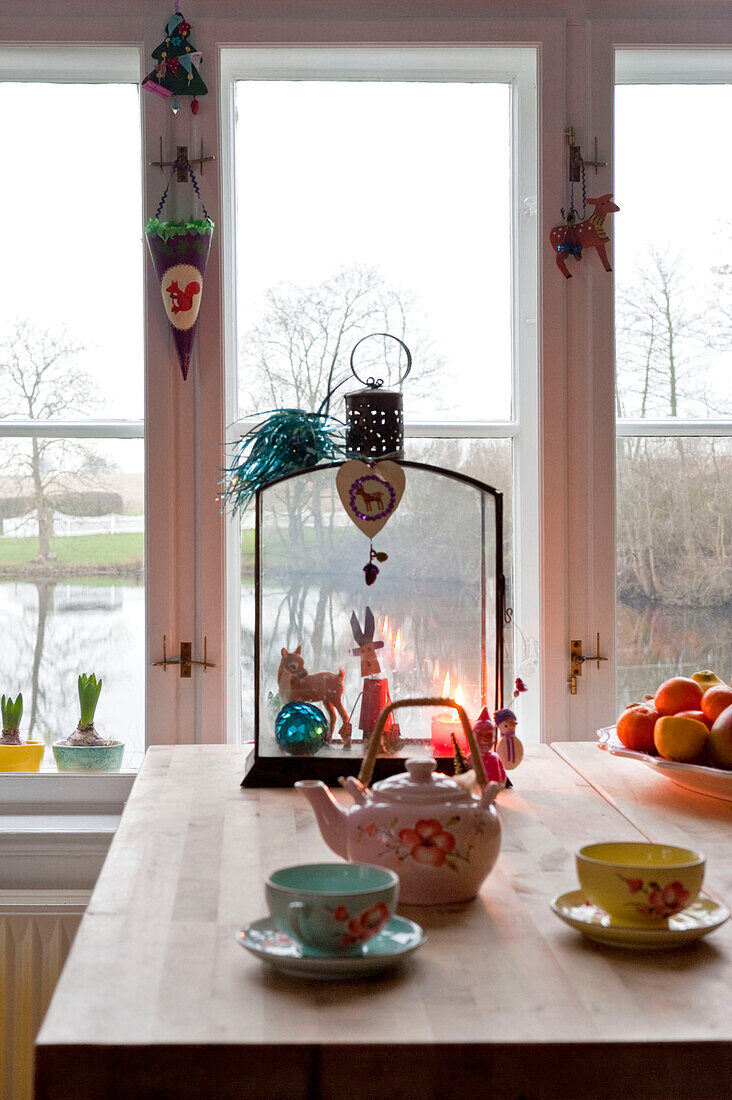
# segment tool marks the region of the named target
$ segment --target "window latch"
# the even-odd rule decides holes
[[[585,662],[590,661],[596,661],[598,670],[600,667],[600,663],[609,659],[600,655],[600,637],[599,632],[596,635],[596,655],[583,655],[582,650],[582,641],[577,639],[570,641],[570,674],[568,680],[569,692],[573,695],[577,694],[577,678],[582,675],[582,667]]]
[[[167,673],[167,665],[180,665],[180,678],[190,678],[192,673],[192,665],[202,666],[205,672],[208,667],[216,667],[214,663],[207,660],[207,637],[204,635],[204,645],[203,660],[192,659],[192,642],[180,642],[180,652],[178,656],[167,656],[167,636],[163,635],[163,659],[155,662],[153,666],[162,666]]]

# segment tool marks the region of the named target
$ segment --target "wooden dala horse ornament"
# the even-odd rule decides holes
[[[557,254],[556,264],[568,280],[572,276],[566,265],[567,256],[573,255],[577,261],[582,260],[582,249],[592,247],[596,249],[606,271],[612,270],[606,251],[606,245],[610,238],[604,227],[605,216],[619,211],[619,207],[614,203],[612,194],[607,194],[596,198],[587,198],[587,202],[594,207],[594,211],[589,217],[579,221],[569,221],[562,225],[554,227],[550,233],[550,241]]]

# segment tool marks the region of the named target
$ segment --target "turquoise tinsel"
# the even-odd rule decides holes
[[[233,509],[245,509],[260,488],[278,478],[301,469],[310,468],[325,460],[334,461],[348,457],[345,445],[343,424],[326,414],[307,412],[297,409],[279,409],[243,437],[231,465],[226,468],[223,499]]]

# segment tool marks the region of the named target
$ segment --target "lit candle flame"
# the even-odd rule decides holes
[[[380,629],[382,634],[386,635],[389,631],[389,618],[387,614],[383,619],[383,624]]]
[[[449,671],[447,671],[444,678],[442,693],[442,698],[450,698],[450,690],[451,684]]]
[[[397,653],[402,646],[401,633],[398,628],[394,642],[394,648]]]
[[[455,691],[455,695],[454,696],[455,702],[464,707],[464,695],[463,690],[461,685],[458,685]]]

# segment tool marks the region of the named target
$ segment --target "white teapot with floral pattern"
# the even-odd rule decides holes
[[[342,781],[353,797],[354,805],[343,809],[324,783],[318,780],[303,780],[296,783],[313,807],[325,842],[336,854],[348,860],[381,865],[397,872],[400,879],[399,901],[409,904],[444,904],[464,901],[474,897],[498,858],[501,839],[501,826],[494,802],[501,785],[489,782],[477,797],[451,777],[434,771],[435,760],[407,759],[405,773],[389,777],[369,787],[353,776]],[[407,700],[391,704],[381,713],[361,775],[370,777],[368,765],[376,757],[387,714],[400,705],[452,705],[458,709],[472,748],[474,739],[463,710],[451,700]],[[482,770],[479,763],[476,769],[480,781]],[[472,759],[481,760],[475,748]]]

